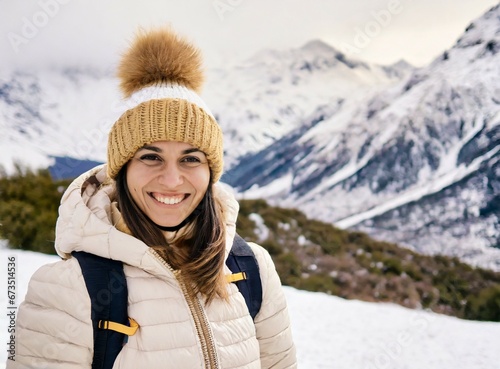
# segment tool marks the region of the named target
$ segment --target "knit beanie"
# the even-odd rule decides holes
[[[130,47],[123,56],[118,68],[118,76],[120,80],[120,87],[125,98],[124,105],[127,109],[113,125],[109,134],[107,151],[108,163],[107,169],[109,177],[115,179],[121,168],[135,155],[136,151],[145,145],[158,141],[175,141],[187,143],[199,149],[206,155],[213,182],[217,182],[221,177],[223,169],[223,139],[221,130],[214,117],[198,94],[204,81],[200,51],[169,29],[164,28],[150,31],[143,31],[138,34]]]

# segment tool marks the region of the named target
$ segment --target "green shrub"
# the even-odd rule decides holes
[[[500,273],[471,267],[458,259],[441,255],[433,256],[422,255],[392,243],[378,241],[361,232],[341,230],[330,224],[310,219],[298,211],[268,206],[263,200],[244,200],[240,202],[243,210],[238,228],[246,228],[245,214],[257,213],[261,215],[270,232],[268,238],[263,244],[271,254],[284,284],[314,291],[331,292],[342,297],[372,301],[389,301],[410,307],[421,306],[440,313],[473,319],[489,315],[484,311],[493,310],[488,304],[473,297],[493,285],[500,285]],[[297,241],[301,235],[306,239],[306,244]],[[488,296],[488,302],[495,304],[495,297]],[[315,264],[317,269],[309,270],[310,264]],[[285,229],[281,224],[288,224]],[[302,271],[308,271],[303,276]]]
[[[338,295],[340,289],[335,284],[333,280],[329,275],[323,274],[313,274],[306,278],[303,278],[299,286],[302,289],[315,292],[325,292],[325,293]]]
[[[275,256],[280,254],[283,252],[283,248],[279,243],[274,240],[270,239],[267,240],[261,243],[261,247],[262,246],[269,252],[271,256]]]
[[[298,287],[299,286],[302,273],[302,267],[300,262],[295,254],[288,252],[281,254],[275,258],[275,266],[283,284],[294,287]]]
[[[399,260],[395,258],[386,258],[384,261],[383,273],[386,274],[391,275],[391,274],[399,276],[402,272],[403,271],[403,267],[400,260]]]
[[[237,222],[238,226],[238,230],[237,231],[240,236],[245,239],[250,240],[254,240],[257,238],[255,234],[256,225],[254,221],[253,221],[247,216],[242,216],[241,213],[238,217],[238,221]]]
[[[250,214],[255,213],[261,214],[264,210],[269,208],[269,206],[265,200],[262,200],[258,199],[256,200],[242,200],[238,203],[240,204],[239,213],[241,216],[248,217]]]
[[[58,208],[63,189],[67,187],[69,181],[53,181],[48,170],[41,170],[35,172],[16,166],[16,172],[11,176],[3,176],[0,180],[0,238],[8,240],[9,247],[54,254],[55,227]]]
[[[450,306],[458,311],[461,311],[463,307],[463,303],[467,298],[470,292],[469,289],[469,284],[462,274],[461,274],[455,269],[447,267],[446,268],[440,269],[433,278],[433,283],[438,289],[440,293],[439,298],[439,302]],[[439,258],[443,260],[441,255]],[[447,262],[446,265],[450,265]]]
[[[424,276],[419,267],[413,263],[409,263],[404,265],[403,270],[410,278],[417,282],[423,280]]]
[[[332,225],[314,220],[310,220],[306,226],[307,231],[305,234],[307,238],[316,244],[320,245],[324,253],[330,255],[335,255],[346,249],[346,236],[347,232],[335,229]]]
[[[261,204],[260,206],[262,209],[260,214],[264,220],[267,227],[274,232],[278,233],[280,230],[280,224],[288,223],[288,224],[292,223],[297,224],[304,215],[294,209],[290,209],[275,207],[269,207],[263,208]]]
[[[486,321],[491,321],[500,322],[500,286],[499,284],[486,288],[481,291],[477,297],[472,297],[466,310],[466,317],[470,319]]]

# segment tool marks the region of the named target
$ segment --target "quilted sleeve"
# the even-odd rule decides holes
[[[289,315],[286,301],[279,277],[277,273],[273,262],[268,252],[260,246],[250,243],[251,246],[257,258],[261,276],[263,292],[263,300],[261,308],[255,319],[256,334],[259,342],[262,368],[285,369],[297,367],[295,346],[293,341]]]
[[[90,315],[90,300],[80,268],[76,259],[72,258],[65,261],[61,261],[43,266],[32,276],[25,299],[20,305],[16,325],[16,350],[15,361],[8,360],[6,368],[11,369],[39,368],[62,369],[91,369],[93,350],[93,333]]]

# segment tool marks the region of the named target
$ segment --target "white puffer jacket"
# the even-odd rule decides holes
[[[263,305],[253,322],[243,298],[234,284],[227,284],[230,291],[230,303],[216,300],[206,307],[201,299],[189,302],[171,268],[153,250],[137,239],[118,230],[111,222],[111,196],[113,189],[112,185],[100,186],[105,177],[105,167],[97,167],[75,180],[62,197],[56,235],[56,249],[63,260],[40,268],[31,279],[26,297],[19,309],[16,331],[16,361],[8,361],[7,368],[90,369],[93,355],[93,333],[90,316],[90,300],[78,261],[70,255],[72,251],[84,251],[123,262],[128,288],[128,313],[140,326],[135,335],[129,337],[114,364],[113,369],[146,369],[245,368],[296,368],[295,348],[292,340],[290,324],[286,303],[279,279],[269,254],[258,245],[250,244],[259,262],[263,291]],[[230,249],[234,235],[238,206],[233,197],[217,185],[215,193],[226,206],[227,244]],[[200,327],[208,333],[209,339],[199,332]]]

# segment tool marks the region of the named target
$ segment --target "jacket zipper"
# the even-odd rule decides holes
[[[172,272],[180,286],[189,307],[194,322],[198,337],[202,350],[206,369],[217,369],[220,367],[215,346],[214,338],[205,313],[199,298],[190,294],[182,277],[181,272],[172,268],[157,252],[150,248],[150,250],[153,254],[161,263],[165,267]]]
[[[204,353],[205,365],[207,369],[218,369],[219,367],[216,349],[211,329],[208,323],[208,320],[198,297],[194,296],[187,291],[187,285],[182,281],[182,277],[179,272],[176,277],[180,284],[194,320],[197,332],[201,342],[203,351]]]

